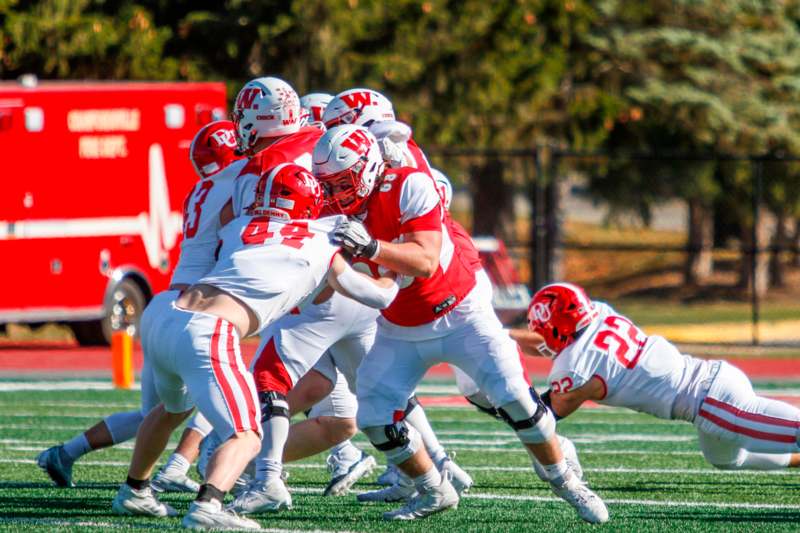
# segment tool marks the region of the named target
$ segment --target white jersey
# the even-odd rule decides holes
[[[647,336],[628,319],[619,315],[607,304],[594,301],[594,305],[600,314],[579,338],[560,353],[554,362],[548,380],[553,392],[568,392],[584,385],[595,376],[605,384],[606,393],[599,403],[628,408],[666,419],[693,420],[718,367],[713,362],[682,355],[671,343],[659,336]]]
[[[344,216],[327,217],[317,220],[283,220],[261,216],[242,215],[229,222],[220,232],[222,243],[219,260],[211,272],[198,282],[214,286],[240,300],[257,315],[259,322],[259,331],[300,304],[320,286],[339,247],[330,242],[329,235]]]
[[[184,203],[184,221],[180,257],[172,275],[171,284],[183,284],[192,285],[209,272],[217,262],[215,256],[219,242],[218,233],[220,226],[219,213],[234,193],[234,184],[239,173],[246,163],[246,158],[234,162],[213,177],[199,181],[188,195]]]

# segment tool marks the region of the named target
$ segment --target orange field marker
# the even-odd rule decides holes
[[[126,331],[115,331],[112,336],[112,379],[113,383],[116,388],[131,389],[134,383],[133,362],[133,337]]]

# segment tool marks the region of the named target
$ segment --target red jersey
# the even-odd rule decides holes
[[[479,253],[474,244],[468,232],[459,223],[452,219],[448,211],[444,210],[445,213],[444,222],[451,230],[451,237],[460,244],[464,255],[470,264],[475,272],[483,268]],[[411,137],[406,143],[408,154],[414,163],[414,167],[428,175],[433,179],[431,170],[427,159],[423,152]],[[442,206],[444,206],[444,198],[441,198],[442,202]]]
[[[452,234],[452,223],[448,223],[435,184],[430,176],[409,167],[388,170],[368,201],[364,224],[374,238],[390,242],[400,242],[403,234],[420,231],[438,231],[442,233],[442,244],[437,271],[429,278],[399,276],[398,283],[401,288],[398,295],[389,307],[380,312],[386,320],[399,326],[412,327],[429,323],[453,310],[470,292],[476,284],[475,271],[464,252],[462,239],[453,239]],[[380,271],[379,266],[369,261],[371,270],[375,273]]]
[[[298,132],[285,136],[254,155],[242,170],[240,175],[251,173],[259,176],[263,173],[282,163],[289,162],[297,164],[311,171],[313,148],[323,133],[320,129],[310,126],[301,128]]]

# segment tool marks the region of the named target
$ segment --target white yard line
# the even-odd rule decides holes
[[[159,523],[156,521],[151,521],[139,524],[105,522],[85,520],[74,520],[55,518],[28,518],[0,517],[0,524],[7,525],[17,525],[40,526],[93,528],[114,529],[175,529],[174,525]],[[270,533],[354,533],[356,532],[339,530],[335,531],[315,529],[294,529],[272,528],[263,528],[259,531]]]
[[[25,391],[53,391],[76,390],[115,390],[113,383],[109,380],[64,380],[62,381],[30,381],[8,382],[0,382],[0,392]],[[130,390],[140,390],[140,384],[136,383]]]

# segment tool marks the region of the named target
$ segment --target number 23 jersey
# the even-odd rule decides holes
[[[647,336],[628,319],[618,314],[607,304],[593,301],[599,315],[575,342],[562,351],[554,361],[548,380],[553,392],[568,392],[582,386],[595,376],[602,381],[606,388],[604,397],[598,401],[603,404],[628,408],[666,419],[674,418],[692,421],[712,379],[715,366],[712,362],[681,354],[676,347],[660,336]]]

